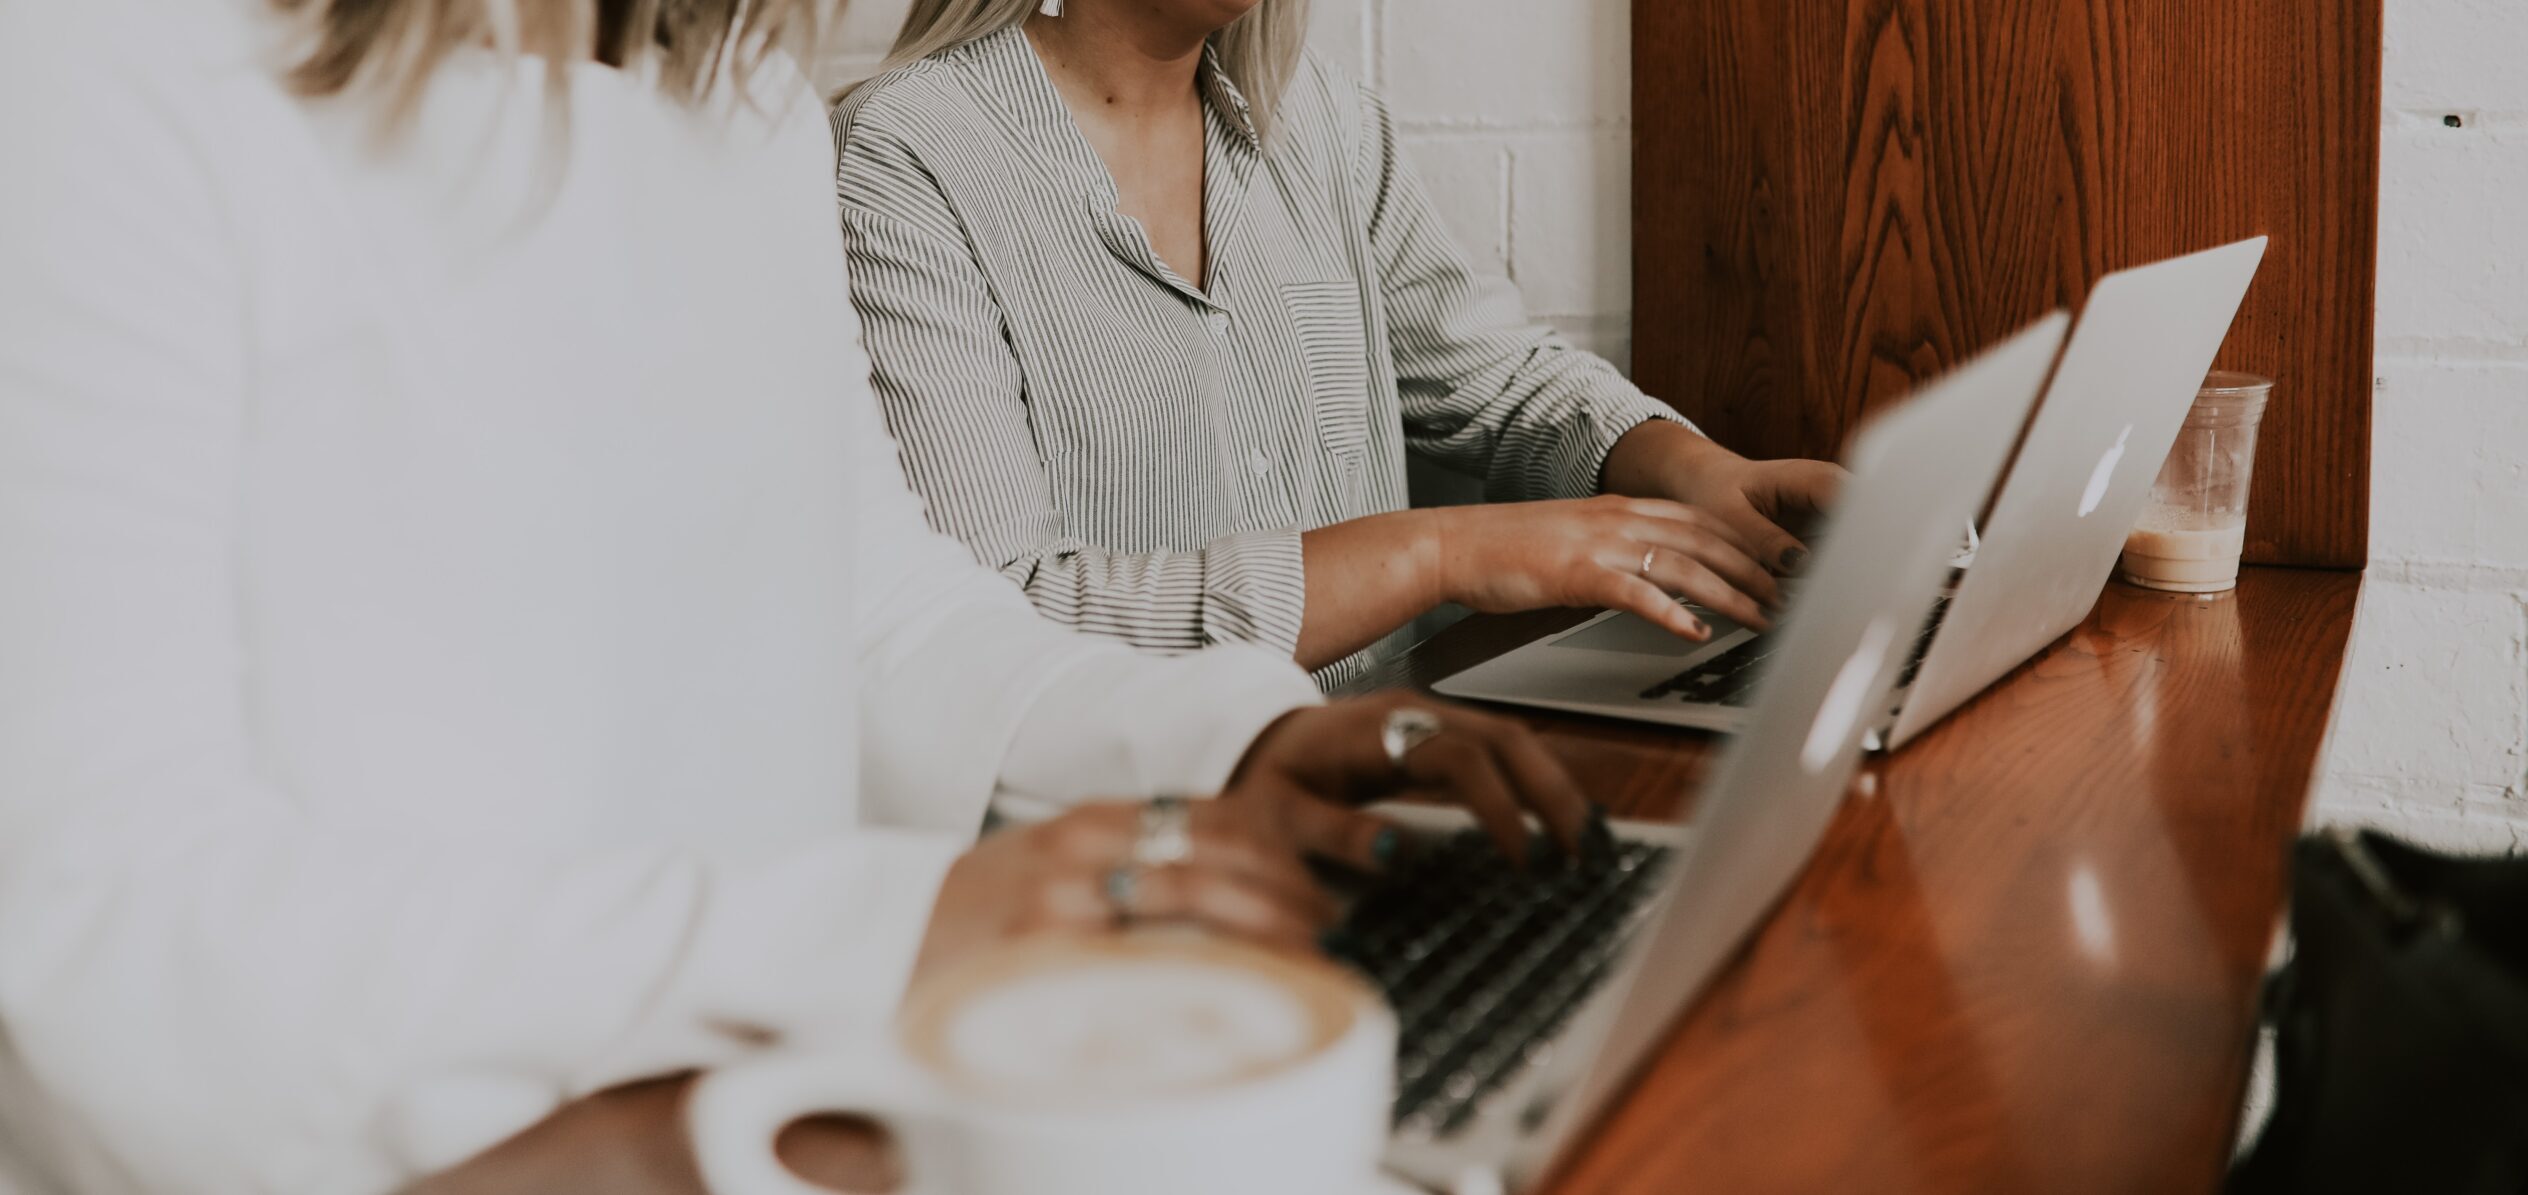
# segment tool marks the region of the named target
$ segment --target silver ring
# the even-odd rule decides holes
[[[1381,742],[1389,762],[1398,769],[1404,768],[1406,754],[1441,732],[1442,724],[1439,716],[1427,709],[1407,706],[1394,709],[1387,714],[1381,729]]]
[[[1647,580],[1652,570],[1657,550],[1656,546],[1646,550],[1639,568],[1639,574]]]
[[[1115,923],[1120,926],[1129,926],[1137,914],[1141,868],[1132,862],[1111,867],[1103,876],[1102,891],[1111,909]]]
[[[1191,826],[1192,812],[1187,797],[1163,794],[1148,801],[1141,809],[1137,834],[1132,850],[1132,862],[1141,868],[1150,869],[1183,863],[1194,854]]]

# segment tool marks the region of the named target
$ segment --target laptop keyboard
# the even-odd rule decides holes
[[[1917,635],[1895,687],[1900,692],[1911,685],[1917,677],[1928,651],[1950,608],[1951,595],[1941,594]]]
[[[1398,1130],[1445,1138],[1466,1127],[1484,1100],[1530,1062],[1612,970],[1670,849],[1606,837],[1577,860],[1523,874],[1510,867],[1488,836],[1471,829],[1426,844],[1357,902],[1331,949],[1382,988],[1396,1012],[1400,1031],[1395,1119]]]
[[[1642,691],[1641,697],[1649,701],[1673,696],[1688,704],[1744,706],[1751,699],[1761,664],[1771,656],[1777,637],[1759,633],[1717,656],[1701,662]]]
[[[1773,653],[1777,636],[1759,633],[1717,656],[1701,662],[1640,692],[1646,701],[1673,697],[1686,704],[1736,706],[1749,705],[1764,663]],[[1941,595],[1918,633],[1897,686],[1899,690],[1912,683],[1949,606],[1949,596]]]

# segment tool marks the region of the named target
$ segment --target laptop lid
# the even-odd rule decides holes
[[[1843,799],[1862,753],[1864,735],[1883,714],[1916,634],[1940,593],[1958,531],[1988,495],[2061,347],[2069,318],[2057,312],[1867,425],[1846,457],[1853,474],[1822,537],[1800,601],[1787,617],[1747,727],[1724,748],[1693,816],[1693,829],[1612,985],[1619,998],[1596,1001],[1556,1047],[1557,1057],[1581,1060],[1586,1069],[1568,1074],[1546,1130],[1529,1139],[1538,1163],[1612,1094],[1798,875]]]
[[[1983,530],[1983,542],[1887,738],[1891,747],[1910,740],[2080,622],[2090,612],[2209,371],[2262,260],[2267,241],[2261,238],[2107,276],[2093,292]]]

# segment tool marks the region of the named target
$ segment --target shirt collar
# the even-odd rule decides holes
[[[1198,86],[1208,107],[1221,116],[1244,138],[1250,148],[1261,150],[1261,138],[1249,103],[1220,63],[1216,43],[1206,42],[1198,74]]]
[[[984,103],[998,107],[1010,122],[1020,152],[1057,185],[1079,196],[1098,235],[1117,258],[1191,299],[1212,304],[1199,281],[1181,280],[1156,257],[1139,225],[1115,210],[1119,197],[1111,175],[1086,138],[1021,27],[1014,27],[972,41],[958,51],[973,74]],[[1260,157],[1260,141],[1247,102],[1219,68],[1215,52],[1207,45],[1197,80],[1206,105],[1205,225],[1212,280],[1215,286],[1236,244],[1251,167]]]
[[[999,109],[1010,123],[1016,145],[1045,168],[1088,191],[1107,190],[1105,172],[1019,25],[971,41],[953,53],[973,76],[975,93],[985,106]]]
[[[1036,134],[1056,135],[1058,141],[1080,138],[1074,119],[1021,26],[1013,26],[971,41],[965,50],[993,84],[988,89],[1025,128]],[[1198,68],[1197,86],[1205,105],[1252,147],[1261,150],[1261,137],[1250,103],[1222,67],[1216,44],[1206,42]]]

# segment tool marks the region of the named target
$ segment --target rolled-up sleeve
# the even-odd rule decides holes
[[[1662,419],[1692,427],[1669,406],[1641,392],[1606,360],[1572,345],[1556,331],[1530,320],[1508,280],[1476,274],[1441,222],[1419,180],[1399,155],[1391,117],[1376,95],[1362,91],[1362,131],[1351,182],[1365,198],[1370,238],[1388,309],[1388,330],[1409,450],[1484,481],[1488,499],[1513,500],[1578,497],[1598,493],[1604,461],[1618,439],[1647,420]]]
[[[873,383],[891,433],[901,445],[905,476],[926,499],[929,524],[965,543],[981,561],[1017,582],[1042,613],[1058,622],[1149,650],[1188,651],[1219,643],[1253,643],[1286,657],[1295,651],[1305,607],[1305,572],[1298,528],[1270,528],[1227,535],[1185,550],[1117,551],[1069,535],[1028,412],[1024,375],[989,280],[969,248],[947,199],[908,148],[877,134],[851,130],[848,106],[836,116],[842,149],[836,182],[853,296],[874,368]]]

